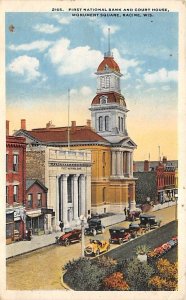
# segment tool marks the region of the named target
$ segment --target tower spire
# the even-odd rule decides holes
[[[109,51],[105,52],[104,56],[107,57],[112,57],[112,54],[110,50],[110,26],[108,29],[108,50]]]

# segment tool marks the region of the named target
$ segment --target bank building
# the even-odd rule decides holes
[[[72,222],[82,213],[87,217],[91,213],[123,213],[124,208],[135,209],[135,184],[136,180],[133,176],[133,152],[137,146],[128,134],[127,125],[127,115],[128,111],[125,98],[121,93],[120,80],[122,76],[120,68],[114,59],[112,53],[108,51],[99,65],[96,72],[97,78],[97,91],[95,96],[90,103],[91,119],[83,126],[77,126],[76,121],[72,121],[71,127],[56,127],[50,122],[43,128],[38,128],[26,131],[26,127],[17,131],[15,135],[26,137],[28,151],[27,152],[27,159],[33,148],[38,149],[41,147],[47,149],[48,156],[47,161],[51,162],[43,170],[43,179],[45,184],[49,190],[49,202],[55,209],[55,223],[61,219]],[[36,175],[36,168],[33,167],[26,171],[29,172],[29,177]],[[66,150],[68,143],[68,133],[70,137],[70,151]],[[37,156],[34,156],[34,161],[37,161]],[[71,171],[74,165],[74,173]],[[59,177],[61,180],[59,184]]]

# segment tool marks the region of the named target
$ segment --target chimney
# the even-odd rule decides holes
[[[21,129],[26,130],[26,119],[21,119]]]
[[[149,162],[150,161],[146,160],[144,162],[144,172],[149,172]]]
[[[76,121],[71,121],[71,129],[74,130],[76,129]]]
[[[165,156],[164,155],[162,160],[163,164],[166,164],[167,162],[167,157]]]
[[[6,136],[9,136],[9,122],[10,121],[6,120]]]
[[[89,119],[87,119],[87,127],[91,128],[91,120]]]

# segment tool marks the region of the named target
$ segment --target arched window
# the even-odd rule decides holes
[[[105,131],[109,131],[109,116],[105,116]]]
[[[98,120],[99,120],[99,131],[103,131],[103,117],[101,115]]]
[[[101,88],[104,88],[105,86],[105,79],[102,75],[102,77],[100,77],[100,82]]]
[[[110,86],[110,77],[108,76],[106,76],[106,88],[109,88]]]

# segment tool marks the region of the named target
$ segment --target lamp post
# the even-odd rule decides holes
[[[84,238],[84,226],[87,220],[85,216],[83,215],[81,215],[79,219],[80,219],[81,225],[81,257],[84,257],[84,246],[85,248],[84,243],[85,245]]]

